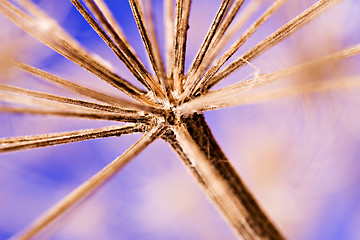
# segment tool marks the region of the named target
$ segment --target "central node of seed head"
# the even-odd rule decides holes
[[[179,122],[181,115],[177,109],[177,106],[175,105],[171,105],[173,106],[168,106],[165,112],[164,119],[165,117],[165,123],[168,125],[176,125],[177,122]]]
[[[176,120],[176,116],[174,112],[175,111],[170,110],[166,112],[165,121],[166,123],[170,125],[174,125]]]

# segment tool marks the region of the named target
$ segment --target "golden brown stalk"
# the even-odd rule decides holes
[[[171,78],[171,70],[173,69],[174,59],[173,42],[174,44],[174,1],[172,0],[164,0],[164,16],[165,38],[165,43],[166,55],[165,53],[166,64],[167,76],[169,83],[170,86],[173,86],[173,82]]]
[[[154,28],[154,24],[152,19],[151,10],[148,5],[151,4],[145,4],[149,10],[146,17],[142,6],[138,0],[130,0],[130,5],[141,36],[149,57],[151,63],[159,83],[161,84],[163,92],[170,96],[170,90],[168,82],[167,82],[165,69],[160,52],[159,47]],[[165,98],[162,100],[165,101]]]
[[[119,126],[108,127],[96,129],[88,129],[76,131],[60,133],[39,135],[0,139],[0,153],[30,149],[51,146],[76,142],[109,137],[119,136],[125,134],[136,133],[141,131],[143,129],[138,125],[125,125]]]
[[[49,110],[34,108],[11,107],[5,106],[0,106],[0,112],[10,113],[27,114],[39,115],[48,116],[71,117],[76,118],[80,118],[98,120],[118,121],[125,122],[148,122],[150,118],[146,117],[140,117],[128,115],[118,114],[105,113],[91,112],[82,111],[68,110]]]
[[[110,10],[106,4],[103,0],[94,0],[94,1],[101,12],[110,25],[113,30],[114,30],[116,34],[124,43],[127,48],[136,56],[136,53],[132,46],[124,34],[122,29],[115,19],[113,15]]]
[[[227,159],[214,138],[204,119],[203,115],[197,114],[193,114],[178,125],[173,128],[174,132],[174,136],[168,136],[167,140],[183,161],[186,167],[192,174],[209,198],[222,214],[239,238],[248,240],[259,239],[274,239],[279,240],[284,239],[277,229],[264,213]]]
[[[191,0],[180,0],[176,1],[175,14],[175,28],[174,41],[173,45],[174,59],[170,62],[173,62],[172,75],[169,77],[172,78],[174,82],[174,86],[173,86],[175,93],[179,95],[182,91],[183,87],[183,83],[182,83],[184,76],[185,59],[186,45],[187,35],[189,16],[190,10]]]

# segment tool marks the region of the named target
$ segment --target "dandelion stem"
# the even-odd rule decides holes
[[[143,136],[119,157],[69,194],[33,222],[27,229],[14,237],[20,239],[31,239],[73,207],[81,203],[89,196],[94,193],[126,164],[157,138],[162,138],[169,143],[201,186],[208,197],[219,210],[237,235],[243,239],[285,239],[263,211],[228,160],[213,136],[201,112],[293,96],[301,94],[337,90],[354,89],[360,87],[360,77],[347,78],[326,82],[316,82],[269,91],[242,94],[245,90],[253,89],[311,68],[345,59],[360,53],[360,44],[339,52],[295,66],[267,74],[261,74],[257,71],[254,78],[214,91],[209,91],[213,86],[235,71],[251,61],[313,19],[326,9],[342,0],[320,0],[256,45],[236,60],[221,70],[228,61],[251,36],[284,4],[287,0],[274,0],[272,4],[211,67],[212,63],[233,36],[264,2],[264,0],[251,0],[233,28],[229,28],[245,0],[219,0],[220,6],[203,42],[185,77],[185,60],[190,9],[192,0],[164,0],[166,67],[164,65],[156,32],[151,0],[128,0],[154,72],[154,77],[141,61],[103,0],[70,0],[92,28],[126,66],[132,74],[147,90],[142,90],[117,74],[107,61],[90,52],[36,5],[29,0],[0,0],[0,11],[21,28],[57,52],[137,101],[134,102],[102,93],[72,82],[11,58],[10,62],[19,69],[66,89],[96,100],[82,100],[8,85],[0,84],[0,112],[7,113],[92,119],[133,123],[124,125],[37,135],[6,138],[0,139],[0,152],[9,152],[141,132]]]
[[[183,125],[174,128],[175,136],[168,136],[167,140],[183,161],[188,170],[191,172],[209,198],[215,205],[237,234],[242,239],[284,239],[266,216],[234,169],[229,162],[214,138],[204,119],[203,115],[194,114],[184,121]]]

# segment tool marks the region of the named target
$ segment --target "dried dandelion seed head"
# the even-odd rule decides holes
[[[270,17],[287,1],[245,1],[242,7],[242,1],[223,1],[215,6],[208,24],[210,30],[197,31],[195,19],[205,13],[201,7],[209,2],[193,1],[192,11],[195,4],[200,4],[200,11],[190,14],[190,29],[186,37],[188,11],[191,1],[164,1],[165,21],[166,58],[160,56],[161,42],[153,32],[155,24],[151,11],[160,12],[146,1],[129,1],[148,55],[150,64],[143,63],[131,45],[132,39],[125,38],[113,15],[101,0],[85,0],[83,4],[76,0],[71,1],[131,73],[143,86],[139,87],[126,80],[122,72],[104,62],[103,58],[88,52],[85,48],[44,15],[32,11],[33,7],[28,1],[18,0],[21,8],[32,15],[34,21],[16,23],[61,54],[119,90],[127,94],[128,98],[119,98],[120,94],[109,95],[96,86],[96,91],[87,87],[87,83],[75,83],[20,62],[15,63],[16,67],[83,96],[68,94],[66,98],[58,95],[1,85],[2,101],[12,103],[11,107],[2,106],[1,110],[6,112],[67,116],[94,119],[129,122],[121,125],[91,129],[43,135],[1,139],[1,152],[54,145],[140,132],[145,134],[119,158],[74,191],[29,227],[21,236],[28,238],[38,234],[52,222],[75,203],[92,193],[125,164],[156,138],[162,137],[174,148],[187,167],[223,214],[237,234],[246,239],[261,238],[281,239],[280,235],[258,208],[230,165],[211,134],[200,113],[205,111],[252,103],[305,93],[353,88],[358,87],[358,78],[347,79],[343,82],[323,83],[310,82],[305,85],[294,85],[278,84],[280,89],[260,91],[252,91],[256,88],[307,71],[314,77],[313,69],[319,70],[320,66],[310,62],[267,74],[266,63],[252,59],[287,36],[289,29],[295,29],[316,16],[318,11],[329,4],[337,1],[310,1],[302,10],[314,5],[269,37],[271,28],[256,36],[259,25],[271,23],[277,25]],[[275,130],[262,146],[258,138],[267,138],[260,134],[255,136],[249,129],[246,135],[237,130],[242,125],[254,130],[254,122],[263,125],[280,125],[285,128],[279,130],[290,134],[278,141],[291,141],[297,146],[307,148],[306,140],[316,126],[307,129],[305,137],[291,136],[294,116],[278,113],[271,102],[264,110],[251,107],[258,118],[249,116],[240,118],[222,109],[213,129],[218,138],[225,131],[223,126],[230,125],[230,131],[248,139],[237,147],[238,140],[224,141],[226,150],[230,145],[243,150],[234,156],[242,156],[243,152],[249,151],[248,156],[259,152],[258,157],[248,157],[249,161],[259,159],[260,167],[271,162],[275,166],[257,174],[259,178],[275,176],[269,195],[286,191],[288,176],[276,177],[281,171],[281,165],[288,159],[279,159],[285,156],[297,157],[288,153],[288,145],[268,145],[272,142],[271,135],[280,134]],[[157,198],[167,193],[156,193],[156,186],[166,188],[155,181],[143,189],[142,195],[154,194],[154,205],[136,204],[137,211],[126,211],[135,207],[128,202],[139,202],[135,195],[130,201],[122,194],[131,190],[125,188],[121,182],[92,201],[106,203],[93,212],[99,219],[87,222],[71,223],[68,228],[57,234],[62,238],[87,238],[97,236],[137,236],[139,230],[133,215],[149,214],[154,215],[153,207],[158,206],[157,214],[167,208]],[[174,229],[188,229],[190,224],[194,229],[190,236],[178,231],[168,232],[170,225],[158,230],[163,233],[158,235],[144,225],[141,230],[158,238],[168,238],[175,234],[187,238],[203,239],[233,237],[214,227],[210,233],[207,226],[197,228],[186,219],[172,224]],[[244,14],[235,19],[252,19],[243,28],[245,33],[233,39],[235,45],[227,44],[222,40],[231,38],[224,31],[237,8],[244,9]],[[263,205],[272,210],[267,211],[288,237],[300,238],[297,223],[287,225],[279,210],[280,199],[275,205]],[[214,91],[210,88],[244,65],[254,73],[245,81],[239,82],[243,77],[234,77],[236,85]],[[320,58],[319,62],[327,64],[358,54],[359,45],[339,51],[337,56]],[[121,180],[137,187],[137,179],[157,160],[161,164],[170,164],[163,160],[154,159],[147,165],[134,165],[135,178]],[[90,177],[95,171],[89,167],[91,157],[86,154],[82,158],[90,161],[79,160],[78,152],[76,162],[69,157],[68,161],[86,165]],[[117,138],[109,141],[113,147],[108,154],[118,153],[119,146],[129,144]],[[266,61],[276,67],[277,52],[270,51]],[[197,44],[185,46],[193,33],[201,34]],[[9,17],[9,1],[0,0],[0,8]],[[218,226],[218,220],[211,221],[204,213],[205,219],[195,221]],[[169,196],[170,202],[180,201],[187,209],[186,203],[181,197]],[[294,58],[294,48],[289,48],[289,55],[282,56],[283,59]],[[273,115],[286,116],[285,121],[273,121]],[[186,195],[179,192],[175,182],[169,187],[181,196]],[[245,41],[250,44],[243,47],[251,50],[237,53],[237,48],[242,48]],[[89,155],[104,155],[99,153],[92,145]],[[95,231],[93,226],[98,226],[100,233],[93,234],[87,230]],[[251,188],[261,192],[261,186],[251,184]],[[195,57],[185,63],[185,48],[187,55]],[[217,49],[219,45],[229,46],[230,50]],[[112,231],[106,222],[122,231]],[[265,194],[260,199],[261,203],[268,201]],[[287,100],[284,105],[291,109],[291,101]],[[71,189],[81,181],[75,178]],[[234,197],[234,193],[245,192],[245,195]],[[109,219],[115,215],[123,216],[127,217],[118,217],[114,221]],[[167,217],[157,216],[160,223]],[[29,104],[27,108],[17,107],[25,103]],[[248,148],[247,142],[253,142],[253,148]],[[241,205],[250,202],[250,207]],[[163,149],[160,156],[165,158]],[[285,24],[294,14],[281,24]],[[13,21],[19,20],[10,15]],[[78,214],[75,208],[71,213]],[[122,208],[115,214],[117,208]]]

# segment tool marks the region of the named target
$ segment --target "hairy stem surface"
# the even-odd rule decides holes
[[[238,236],[244,239],[284,239],[277,229],[265,214],[255,200],[228,160],[213,136],[203,116],[204,115],[195,114],[184,120],[185,124],[174,130],[174,133],[169,133],[166,137],[166,141],[170,143],[172,147],[183,161],[185,165],[199,183],[209,199],[214,203],[228,222]]]

